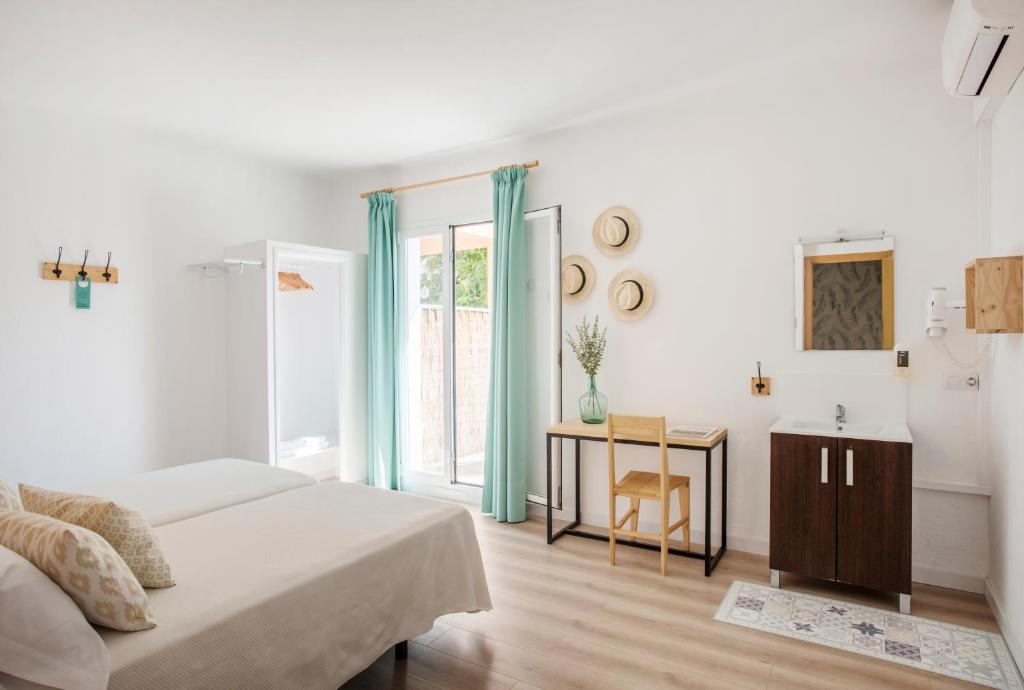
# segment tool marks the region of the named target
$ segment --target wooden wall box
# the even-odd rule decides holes
[[[980,333],[1024,333],[1024,257],[1020,256],[978,258],[965,268],[966,327]]]

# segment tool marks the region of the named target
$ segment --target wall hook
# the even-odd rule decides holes
[[[62,255],[62,246],[59,246],[58,251],[58,255],[55,267],[52,272],[58,280],[63,272],[60,268],[60,264]]]
[[[112,275],[109,269],[111,260],[112,252],[108,251],[108,255],[104,271],[102,275],[107,282],[109,282]]]
[[[79,272],[78,271],[78,276],[84,280],[89,276],[85,270],[87,259],[89,252],[87,248],[84,253],[83,262]]]
[[[760,396],[769,396],[771,393],[771,377],[762,377],[761,365],[761,361],[756,361],[757,377],[750,377],[751,386],[750,390],[753,395]]]

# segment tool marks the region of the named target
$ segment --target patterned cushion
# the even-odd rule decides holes
[[[23,510],[21,501],[17,493],[12,489],[2,480],[0,480],[0,510]]]
[[[121,557],[102,537],[88,530],[47,516],[25,511],[2,511],[0,515],[0,544],[33,563],[63,589],[79,607],[89,622],[117,630],[132,631],[149,629],[156,625],[149,611],[149,603],[145,592]]]
[[[98,497],[51,491],[21,484],[20,489],[24,510],[42,514],[91,530],[105,539],[125,561],[143,587],[169,587],[175,585],[169,566],[166,562],[156,536],[150,526],[138,511],[120,506],[112,501]]]

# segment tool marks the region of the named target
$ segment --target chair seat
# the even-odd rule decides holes
[[[617,495],[640,498],[655,499],[660,498],[660,474],[652,472],[630,471],[615,485],[614,492]],[[690,477],[686,476],[669,475],[669,488],[670,492],[681,486],[689,486]]]

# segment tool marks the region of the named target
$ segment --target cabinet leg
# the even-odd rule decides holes
[[[901,614],[910,614],[911,604],[911,594],[904,594],[900,593],[899,596],[899,610]]]
[[[780,571],[775,569],[770,569],[770,586],[774,588],[780,588]]]

